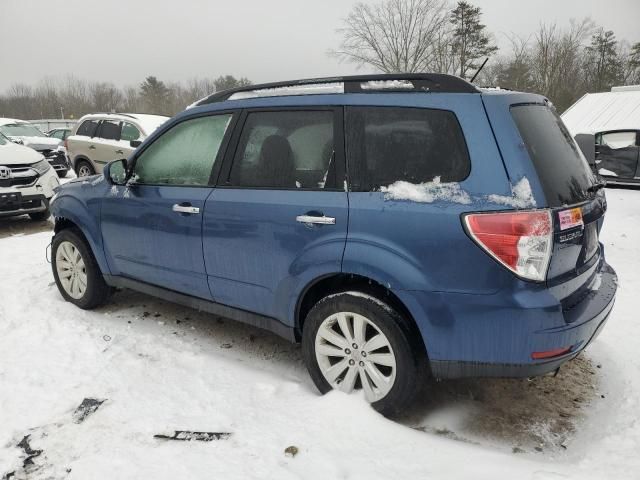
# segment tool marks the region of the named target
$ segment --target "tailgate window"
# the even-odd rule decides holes
[[[549,207],[557,207],[578,203],[587,199],[589,187],[593,185],[594,179],[587,162],[576,143],[554,110],[545,105],[533,104],[512,106],[511,111],[512,115],[534,165],[546,197]]]

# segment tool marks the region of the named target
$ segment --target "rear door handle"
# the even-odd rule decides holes
[[[331,225],[335,225],[336,221],[334,217],[321,216],[305,215],[301,215],[296,217],[296,221],[301,223],[310,224]]]
[[[116,150],[115,153],[118,154],[122,154],[124,153],[123,150]]]
[[[173,211],[178,213],[193,214],[198,214],[200,213],[200,209],[198,207],[194,207],[189,204],[174,204],[172,208]]]
[[[94,145],[90,145],[88,148],[91,150],[95,150],[96,148]]]

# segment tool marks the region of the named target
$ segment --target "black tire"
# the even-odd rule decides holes
[[[315,355],[315,341],[317,332],[325,319],[338,312],[351,312],[362,315],[375,325],[387,338],[393,350],[396,362],[396,376],[390,391],[381,399],[371,404],[377,411],[386,416],[393,416],[402,412],[411,404],[423,379],[424,367],[426,363],[426,353],[423,348],[417,347],[415,341],[411,341],[413,331],[409,320],[394,309],[377,298],[357,292],[343,292],[325,297],[316,304],[308,314],[303,325],[302,342],[303,357],[312,379],[320,392],[324,394],[330,391],[332,387],[323,375]]]
[[[58,170],[57,173],[58,177],[61,178],[65,178],[67,176],[68,172],[68,170]]]
[[[64,299],[83,309],[92,309],[104,304],[110,297],[112,290],[105,282],[101,272],[93,254],[89,246],[81,233],[74,229],[66,229],[57,233],[52,240],[51,261],[54,278],[57,286]],[[70,242],[80,253],[84,262],[87,281],[86,289],[81,298],[73,298],[67,293],[60,280],[57,269],[57,252],[62,242]]]
[[[42,221],[47,220],[50,216],[50,212],[48,208],[46,210],[39,212],[29,213],[30,218],[35,221]]]
[[[84,166],[86,168],[90,175],[96,174],[95,173],[95,169],[91,163],[89,161],[85,160],[78,160],[75,165],[75,172],[78,177],[81,177],[80,173]],[[84,176],[88,176],[88,175],[84,175]]]

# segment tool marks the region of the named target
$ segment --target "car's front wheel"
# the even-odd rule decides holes
[[[328,296],[321,300],[311,309],[304,323],[302,345],[305,362],[314,382],[322,394],[334,389],[349,393],[361,389],[366,399],[377,410],[385,415],[393,415],[402,411],[412,400],[419,386],[424,356],[424,352],[417,351],[410,339],[409,320],[378,298],[358,292],[344,292]]]
[[[88,244],[79,232],[71,229],[67,229],[55,234],[52,244],[52,266],[55,282],[62,296],[68,301],[84,309],[92,309],[106,302],[111,292],[110,287],[106,284]]]

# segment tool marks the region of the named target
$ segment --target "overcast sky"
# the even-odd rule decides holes
[[[355,2],[351,0],[141,0],[0,0],[0,91],[17,82],[35,83],[44,76],[63,77],[70,73],[89,80],[111,81],[118,85],[138,85],[147,74],[168,81],[179,81],[194,77],[223,75],[245,76],[256,82],[355,73],[354,65],[340,63],[325,53],[339,44],[339,36],[335,31]],[[471,0],[483,9],[483,20],[501,45],[505,45],[505,34],[514,33],[528,37],[541,22],[556,22],[568,26],[569,19],[589,16],[599,24],[614,31],[619,38],[634,42],[640,41],[640,0]]]

